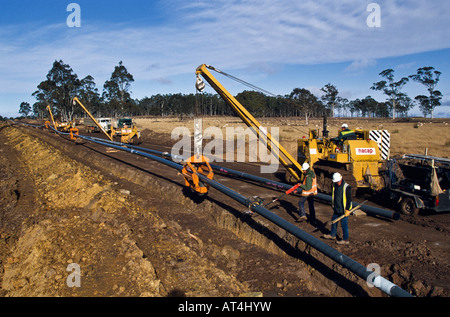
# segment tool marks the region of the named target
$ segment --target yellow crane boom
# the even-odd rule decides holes
[[[49,112],[53,125],[55,129],[56,131],[57,129],[57,127],[55,122],[54,119],[51,109],[52,108],[48,105],[47,104],[47,109]]]
[[[261,132],[266,136],[268,141],[266,145],[271,151],[272,145],[278,149],[278,153],[282,153],[291,164],[287,163],[285,159],[278,155],[278,158],[280,162],[297,181],[301,179],[296,172],[301,170],[301,166],[279,143],[275,138],[274,140],[270,134],[264,130],[259,122],[239,103],[237,99],[232,96],[214,77],[208,69],[213,70],[219,73],[223,73],[221,71],[209,65],[203,64],[196,69],[197,81],[197,88],[200,92],[204,88],[204,84],[199,76],[201,75],[215,90],[236,113],[247,126],[253,129],[259,138]],[[293,169],[293,165],[297,170],[297,171]]]
[[[75,98],[74,96],[73,101],[75,105],[75,102],[79,104],[82,108],[88,115],[99,128],[108,138],[109,140],[113,141],[113,140],[112,136],[109,135],[97,121],[91,114],[87,109],[76,96]]]

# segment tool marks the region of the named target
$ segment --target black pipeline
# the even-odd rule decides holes
[[[254,181],[283,190],[289,190],[293,185],[286,184],[250,174],[235,170],[212,164],[210,165],[213,169],[222,173]],[[124,144],[117,142],[109,141],[93,137],[87,137],[83,136],[83,138],[88,138],[91,140],[96,140],[135,149],[140,150],[173,159],[177,159],[179,161],[185,161],[186,158],[177,155],[173,155],[166,152],[162,152],[141,147],[128,144]],[[367,205],[363,205],[360,209],[369,215],[374,216],[380,216],[395,220],[400,220],[400,214],[397,212],[387,210]],[[332,197],[322,193],[318,193],[315,198],[331,203]],[[359,205],[358,203],[354,202],[355,207]]]
[[[265,208],[259,205],[252,205],[248,199],[240,194],[217,182],[209,179],[202,174],[198,174],[200,180],[230,197],[245,206],[251,206],[252,210],[285,230],[314,248],[368,282],[390,296],[399,297],[412,297],[412,295],[386,279],[377,273],[372,271],[318,239],[305,232],[282,218],[274,214]],[[149,154],[139,150],[122,146],[103,140],[95,140],[89,137],[79,136],[92,142],[107,146],[151,159],[181,171],[183,166],[170,160]],[[160,153],[167,156],[169,153]]]
[[[279,189],[288,190],[293,186],[291,185],[271,180],[257,176],[234,170],[211,164],[210,164],[212,168],[220,172],[242,178],[262,183],[269,186],[275,187]],[[375,216],[380,216],[394,220],[398,220],[400,217],[399,213],[379,208],[373,206],[363,205],[360,209],[370,215]],[[332,198],[328,195],[321,193],[317,193],[316,198],[331,203]],[[354,203],[355,207],[359,205],[358,203]]]
[[[247,198],[223,185],[198,173],[199,178],[205,183],[225,194],[245,206],[250,206],[252,210],[285,230],[314,248],[328,257],[338,263],[380,290],[389,295],[395,297],[412,297],[412,295],[386,279],[377,273],[372,271],[318,239],[305,232],[299,228],[280,217],[274,214],[260,205],[252,204]],[[119,145],[115,142],[107,141],[84,136],[76,136],[98,144],[108,146],[116,149],[145,157],[159,162],[180,171],[182,170],[183,166],[179,164],[166,159],[137,150]],[[52,129],[57,133],[67,135],[69,134]],[[169,155],[167,152],[163,155]]]

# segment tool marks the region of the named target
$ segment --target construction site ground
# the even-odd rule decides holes
[[[254,296],[275,297],[382,297],[386,295],[343,267],[257,214],[248,215],[246,207],[213,188],[201,201],[184,188],[184,180],[177,170],[151,160],[104,146],[87,142],[76,142],[48,130],[1,123],[0,129],[0,296],[7,297],[61,296],[65,297],[116,296],[126,297],[143,296],[157,297],[178,296],[203,297]],[[339,245],[330,240],[322,240],[364,266],[375,263],[381,268],[381,275],[417,297],[448,297],[450,293],[449,261],[450,213],[421,212],[417,219],[402,215],[398,221],[364,215],[349,217],[350,245]],[[329,204],[316,201],[317,226],[307,222],[296,222],[298,197],[290,194],[267,208],[320,240],[330,227],[325,225],[333,213]],[[268,202],[283,193],[270,188],[215,173],[215,180],[247,197],[256,195]],[[160,151],[169,151],[174,142],[168,135],[146,129],[142,133],[142,146]],[[256,175],[261,172],[259,164],[241,163],[216,163]],[[394,208],[395,204],[380,203],[373,198],[368,203],[385,209]],[[283,181],[284,171],[276,174],[260,174],[265,178]],[[79,285],[74,274],[72,263],[80,270]],[[339,226],[338,237],[343,235]]]

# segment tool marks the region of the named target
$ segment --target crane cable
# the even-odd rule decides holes
[[[280,97],[280,95],[277,95],[270,92],[245,81],[227,73],[220,70],[212,66],[208,65],[206,65],[206,67],[217,72],[217,73],[221,74],[246,86],[253,89],[258,91],[264,94],[269,95],[275,97]]]

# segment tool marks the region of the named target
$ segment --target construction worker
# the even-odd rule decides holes
[[[314,196],[317,195],[317,185],[316,176],[314,172],[310,166],[307,162],[303,163],[301,170],[305,176],[303,182],[296,191],[298,193],[302,196],[299,201],[299,212],[300,218],[296,221],[302,221],[307,219],[305,211],[305,202],[308,201],[309,213],[309,221],[314,223],[316,219],[315,215],[314,200]]]
[[[348,125],[345,123],[344,123],[341,128],[341,130],[339,133],[338,137],[331,139],[338,145],[343,145],[343,142],[346,140],[356,140],[356,135],[354,131],[349,129]]]
[[[349,244],[349,236],[348,225],[347,220],[350,213],[349,210],[352,210],[351,188],[343,179],[341,173],[334,173],[332,177],[333,186],[332,187],[332,204],[333,212],[332,221],[341,216],[345,214],[347,216],[341,219],[341,223],[343,234],[343,239],[336,242],[338,244]],[[331,225],[331,233],[323,236],[323,238],[335,240],[336,239],[337,229],[338,222]]]

